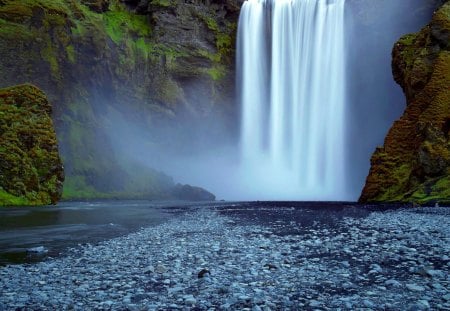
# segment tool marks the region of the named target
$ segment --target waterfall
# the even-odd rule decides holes
[[[339,200],[345,198],[345,95],[344,0],[248,0],[243,3],[239,20],[237,50],[238,79],[242,109],[241,122],[242,179],[255,187],[260,194],[273,193],[272,199]]]

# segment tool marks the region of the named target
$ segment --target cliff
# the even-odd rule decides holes
[[[406,110],[400,119],[394,123],[385,140],[383,147],[378,147],[371,159],[371,168],[360,199],[361,202],[387,202],[392,201],[425,203],[430,202],[437,202],[450,203],[450,64],[450,2],[447,1],[441,8],[434,13],[431,23],[417,33],[404,36],[394,45],[392,67],[395,80],[402,88],[405,94],[407,102]]]
[[[53,105],[53,116],[66,173],[64,198],[140,196],[154,198],[165,198],[173,182],[166,175],[132,160],[113,147],[122,139],[111,134],[118,126],[117,121],[135,125],[146,139],[148,145],[168,149],[177,147],[177,142],[186,141],[203,142],[207,132],[212,141],[219,127],[216,116],[222,119],[233,118],[234,79],[233,56],[238,6],[234,1],[130,0],[0,0],[0,87],[26,83],[32,83],[45,91]]]
[[[0,90],[0,205],[39,205],[54,204],[61,198],[64,175],[63,167],[59,155],[56,137],[51,116],[52,107],[43,92],[34,86],[30,85],[23,85]]]

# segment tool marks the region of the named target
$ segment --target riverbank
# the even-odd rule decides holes
[[[348,215],[329,223],[320,221],[301,226],[288,215],[299,211],[288,207],[280,209],[286,216],[272,223],[256,222],[252,226],[232,211],[249,207],[233,207],[204,207],[181,214],[162,224],[94,245],[89,244],[71,249],[66,256],[36,264],[14,265],[0,268],[0,310],[23,308],[34,310],[74,309],[79,310],[95,309],[102,310],[209,310],[233,309],[265,310],[311,308],[316,309],[435,309],[450,310],[450,208],[399,209],[369,213],[364,217]],[[310,209],[304,213],[315,213]]]

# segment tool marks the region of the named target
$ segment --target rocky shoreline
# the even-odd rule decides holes
[[[450,310],[450,208],[428,208],[402,209],[374,212],[365,217],[344,217],[331,224],[315,222],[311,226],[299,228],[289,217],[290,209],[286,208],[281,211],[287,216],[273,225],[249,225],[223,211],[224,206],[193,209],[177,216],[166,223],[94,245],[87,244],[70,250],[64,256],[36,264],[12,265],[0,268],[0,310],[251,310],[291,310],[306,309],[325,310],[350,309],[379,310]],[[290,227],[289,234],[281,233],[283,227]]]

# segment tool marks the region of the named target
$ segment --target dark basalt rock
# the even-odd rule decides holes
[[[208,274],[210,275],[211,274],[209,270],[207,269],[202,269],[198,274],[198,278],[203,278]]]
[[[174,197],[181,200],[194,201],[215,201],[216,198],[215,195],[204,189],[200,187],[191,186],[189,185],[176,184],[174,188],[172,193]]]
[[[407,100],[407,107],[402,117],[394,123],[387,136],[383,147],[377,148],[371,160],[371,169],[360,199],[361,202],[376,201],[409,201],[421,203],[436,202],[450,203],[450,142],[449,138],[450,118],[450,2],[446,2],[440,9],[435,12],[431,23],[417,33],[404,36],[394,45],[392,67],[395,80],[403,89]]]
[[[37,205],[56,204],[61,197],[64,178],[64,172],[61,160],[59,156],[56,136],[51,117],[52,107],[43,92],[33,85],[23,85],[0,90],[0,205]]]
[[[107,11],[109,7],[110,1],[108,0],[81,0],[81,2],[87,6],[92,10],[98,13],[101,13]]]

